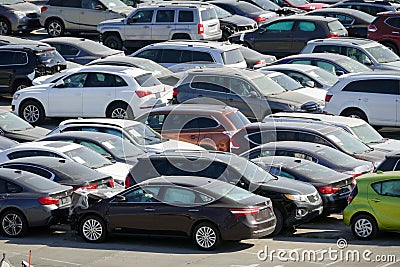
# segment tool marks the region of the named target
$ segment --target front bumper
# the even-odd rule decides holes
[[[323,210],[323,207],[321,202],[320,205],[313,205],[300,203],[296,203],[297,205],[296,209],[293,214],[289,214],[291,215],[286,219],[285,224],[288,227],[297,226],[306,223],[310,221],[316,217],[322,214]]]
[[[23,31],[32,31],[41,28],[39,17],[35,18],[23,17],[25,18],[17,19],[17,20],[15,24],[11,23],[12,25],[12,31],[16,32]]]

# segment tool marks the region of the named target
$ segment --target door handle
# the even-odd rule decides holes
[[[231,98],[229,98],[228,101],[233,101],[233,99]]]
[[[153,208],[145,208],[144,211],[148,212],[152,212],[156,210]]]
[[[149,28],[151,26],[144,26],[144,28]]]
[[[166,26],[166,28],[172,28],[172,26]]]
[[[197,209],[189,209],[188,212],[199,212],[199,210]]]
[[[400,33],[396,31],[392,31],[392,34],[398,34]]]
[[[199,96],[198,94],[198,97],[202,97],[204,96],[200,94]]]
[[[380,202],[381,200],[377,198],[373,198],[372,200],[371,198],[371,201],[376,202]]]

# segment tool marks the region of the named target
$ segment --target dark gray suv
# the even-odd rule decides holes
[[[28,3],[23,0],[2,0],[0,3],[0,35],[8,35],[14,32],[29,32],[40,28],[39,18],[40,16],[40,11],[39,7],[31,3]]]
[[[292,91],[287,91],[270,78],[261,73],[245,70],[225,68],[205,68],[203,69],[196,69],[188,71],[174,89],[173,98],[173,103],[182,103],[188,101],[195,103],[209,103],[211,98],[237,108],[246,116],[251,120],[261,121],[265,115],[281,111],[316,112],[321,112],[320,106],[317,103],[318,100],[306,95]]]

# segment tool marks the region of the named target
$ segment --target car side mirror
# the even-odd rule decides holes
[[[57,88],[63,88],[64,86],[65,85],[63,80],[61,79],[56,82],[54,87]]]
[[[127,19],[127,24],[130,24],[138,22],[137,21],[137,19],[131,17]]]
[[[314,81],[309,80],[309,81],[306,82],[306,85],[309,87],[314,88],[315,86],[315,85]]]
[[[127,200],[125,196],[120,195],[116,195],[114,198],[115,201],[118,202],[126,202]]]
[[[337,71],[334,73],[338,76],[340,76],[344,74],[344,72],[342,71]]]
[[[373,65],[373,64],[369,58],[365,58],[362,62],[364,65],[369,66]]]
[[[101,5],[96,5],[95,8],[95,10],[103,10],[103,6]]]
[[[266,27],[262,27],[264,28],[259,28],[258,33],[258,34],[262,34],[266,32],[266,30],[267,32]]]
[[[253,98],[257,98],[260,96],[256,93],[258,92],[252,91],[250,91],[250,97]]]

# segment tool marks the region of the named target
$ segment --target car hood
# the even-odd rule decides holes
[[[375,150],[387,153],[395,152],[396,151],[400,151],[400,140],[388,139],[385,142],[381,143],[373,144],[369,144],[369,146],[375,149]]]
[[[220,19],[219,20],[223,22],[234,24],[238,26],[251,26],[257,23],[253,20],[249,18],[243,16],[237,15],[232,15],[232,16]]]
[[[25,88],[18,91],[17,93],[21,94],[32,93],[38,93],[44,91],[45,91],[49,88],[49,84],[41,84],[37,85]]]
[[[382,151],[379,151],[374,149],[374,150],[363,153],[358,153],[354,154],[354,158],[355,156],[356,158],[368,161],[373,162],[375,167],[377,167],[385,158],[386,153]]]
[[[47,135],[50,131],[50,130],[40,127],[34,127],[34,128],[18,131],[9,131],[7,132],[7,136],[12,139],[24,142],[34,141]]]
[[[130,170],[132,166],[124,163],[116,162],[116,163],[96,169],[98,171],[102,173],[110,176],[119,184],[124,184],[125,180],[126,177]]]
[[[250,188],[255,186],[259,188],[258,190],[263,190],[280,193],[285,194],[296,194],[305,195],[312,194],[316,192],[316,189],[311,185],[307,183],[294,180],[287,178],[281,177],[276,178],[278,179],[272,179],[265,183],[255,183],[250,186]],[[255,188],[251,190],[253,192]]]
[[[111,7],[110,9],[111,11],[119,14],[125,17],[127,17],[134,9],[133,7],[127,6],[125,7]]]
[[[102,21],[102,22],[98,24],[98,26],[107,25],[114,25],[112,26],[124,25],[124,19],[118,18],[119,19],[114,19]]]
[[[318,100],[307,95],[302,94],[295,91],[288,91],[275,95],[269,95],[267,96],[268,100],[283,102],[290,104],[297,105],[301,105],[308,102],[313,101],[318,102]]]
[[[200,151],[206,150],[201,147],[187,142],[186,142],[174,140],[170,140],[156,144],[148,145],[144,146],[148,153],[149,152],[158,153],[169,150],[173,151],[178,150],[186,150],[197,151],[202,150]]]
[[[19,3],[10,5],[5,5],[2,7],[8,8],[9,10],[22,11],[20,12],[31,13],[39,13],[40,15],[40,8],[37,6],[31,3],[23,2]]]
[[[316,100],[320,101],[325,102],[326,90],[322,89],[307,87],[303,87],[305,88],[301,88],[294,91],[296,92],[305,95],[308,97],[313,98]]]
[[[400,61],[395,61],[393,62],[383,63],[379,63],[379,65],[375,67],[375,69],[380,70],[396,70],[396,71],[400,70]]]

